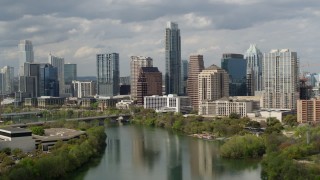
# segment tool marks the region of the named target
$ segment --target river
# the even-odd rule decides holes
[[[102,179],[111,180],[207,180],[211,179],[232,180],[251,180],[260,179],[261,167],[259,161],[253,160],[227,160],[219,157],[219,149],[220,143],[215,141],[208,141],[182,135],[158,128],[152,128],[129,125],[125,126],[107,127],[106,132],[108,136],[107,141],[107,146],[102,157],[96,159],[85,167],[82,168],[72,175],[67,179],[88,180],[98,180]]]

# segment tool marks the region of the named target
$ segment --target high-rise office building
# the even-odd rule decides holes
[[[251,44],[249,48],[246,52],[244,57],[247,61],[247,71],[250,75],[251,76],[253,81],[249,84],[249,85],[253,86],[251,87],[246,86],[249,91],[253,89],[254,90],[252,95],[254,95],[254,91],[261,91],[263,90],[262,73],[262,63],[263,55],[260,50],[259,50],[255,44]]]
[[[65,89],[64,72],[64,58],[59,57],[55,56],[54,56],[51,54],[49,54],[49,62],[52,66],[57,68],[58,77],[59,85],[59,94],[61,95],[65,93]]]
[[[230,79],[229,88],[229,95],[232,96],[245,96],[247,95],[246,90],[246,83],[247,65],[246,60],[245,60],[243,55],[241,54],[233,54],[229,53],[227,54],[223,54],[223,56],[221,60],[221,68],[225,70],[229,75],[229,81]]]
[[[3,93],[3,85],[4,87],[3,82],[3,73],[0,72],[0,95],[4,94]]]
[[[169,22],[168,21],[167,25],[165,37],[165,57],[166,61],[165,76],[165,82],[166,94],[181,94],[181,62],[181,43],[180,30],[177,23]]]
[[[64,80],[65,84],[69,84],[68,85],[72,84],[72,81],[77,80],[77,64],[66,63],[68,64],[64,64]]]
[[[162,94],[162,74],[158,69],[157,67],[141,67],[140,70],[137,83],[137,104],[139,105],[143,105],[144,103],[144,97],[147,96],[157,95],[161,96]]]
[[[38,81],[37,80],[38,77],[32,76],[19,76],[19,91],[22,93],[24,93],[24,97],[34,98],[39,96],[38,91],[39,93],[38,88],[39,86],[37,84]]]
[[[74,94],[74,97],[82,98],[87,97],[94,97],[92,96],[96,95],[96,83],[92,81],[85,82],[77,81],[72,81]]]
[[[186,95],[187,93],[187,83],[189,67],[189,63],[188,60],[182,60],[181,65],[181,89],[182,87],[181,91],[183,95]]]
[[[10,94],[14,92],[14,68],[9,66],[6,66],[1,69],[2,77],[2,93],[5,94]]]
[[[131,98],[134,100],[138,99],[137,98],[137,85],[138,79],[140,72],[141,67],[151,67],[153,66],[153,62],[152,58],[148,57],[138,56],[131,56],[131,92]]]
[[[192,55],[190,56],[189,65],[189,71],[187,83],[187,93],[191,100],[191,102],[193,109],[197,110],[199,106],[198,93],[198,76],[200,72],[204,69],[204,66],[203,55]]]
[[[19,75],[22,76],[24,75],[24,63],[26,62],[30,62],[30,63],[34,62],[34,55],[32,42],[29,40],[21,40],[18,46],[19,60]]]
[[[39,84],[40,96],[48,96],[59,97],[59,89],[58,72],[58,68],[56,67],[54,67],[50,64],[40,64],[40,82]]]
[[[105,54],[97,54],[97,94],[103,96],[114,96],[119,94],[119,80],[120,76],[119,67],[119,54],[117,53],[107,53]]]
[[[203,70],[202,71],[198,76],[198,90],[199,96],[198,94],[199,100],[199,105],[207,101],[213,101],[219,99],[223,97],[229,97],[229,76],[227,72],[219,67],[215,65],[211,65],[211,66]]]
[[[298,75],[299,71],[298,66],[298,60],[297,53],[293,52],[288,49],[284,49],[280,50],[271,50],[270,53],[265,53],[263,57],[263,74],[262,74],[264,86],[263,101],[263,107],[266,108],[289,109],[296,109],[297,105],[297,100],[299,96],[298,90],[299,88],[299,84]]]
[[[24,63],[24,76],[20,76],[19,79],[19,91],[27,93],[26,97],[39,97],[40,95],[40,63],[31,63],[28,62]]]

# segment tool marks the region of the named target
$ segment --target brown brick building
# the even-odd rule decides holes
[[[308,122],[315,123],[319,123],[320,121],[320,99],[313,99],[311,100],[298,100],[297,103],[297,121],[300,123],[310,123]]]
[[[144,101],[144,96],[161,95],[162,95],[162,74],[158,69],[157,67],[141,67],[137,83],[137,104],[139,105],[143,105]]]
[[[199,105],[198,88],[198,76],[200,72],[204,69],[204,66],[203,55],[192,55],[190,56],[189,65],[189,73],[187,83],[187,93],[191,100],[191,102],[193,109],[198,110]]]

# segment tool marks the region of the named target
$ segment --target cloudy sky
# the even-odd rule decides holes
[[[262,52],[267,52],[271,49],[277,49],[288,48],[297,51],[304,69],[320,73],[320,0],[182,0],[57,0],[53,1],[45,0],[0,0],[0,67],[7,65],[18,67],[17,45],[21,39],[29,39],[34,43],[35,61],[40,62],[46,62],[49,53],[59,56],[64,57],[66,62],[77,63],[79,76],[95,75],[96,71],[95,60],[95,53],[119,52],[120,56],[120,70],[122,76],[129,75],[129,68],[130,56],[134,55],[151,56],[154,60],[154,65],[164,72],[164,34],[167,21],[173,21],[178,23],[181,30],[182,48],[182,59],[188,59],[189,55],[197,53],[204,55],[205,65],[216,64],[220,66],[220,59],[223,52],[244,53],[251,43],[256,43]]]

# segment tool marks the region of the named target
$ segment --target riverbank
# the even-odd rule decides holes
[[[86,134],[82,136],[78,139],[69,140],[67,143],[59,142],[51,149],[50,153],[42,153],[37,150],[39,155],[34,157],[27,157],[20,160],[20,162],[15,165],[5,173],[1,174],[1,179],[20,180],[20,179],[29,180],[55,179],[63,177],[69,173],[74,171],[81,167],[85,164],[89,162],[92,158],[98,156],[103,153],[106,146],[106,135],[104,127],[97,126],[97,124],[91,125],[75,122],[55,122],[57,123],[48,124],[45,126],[56,127],[64,127],[85,130]]]

